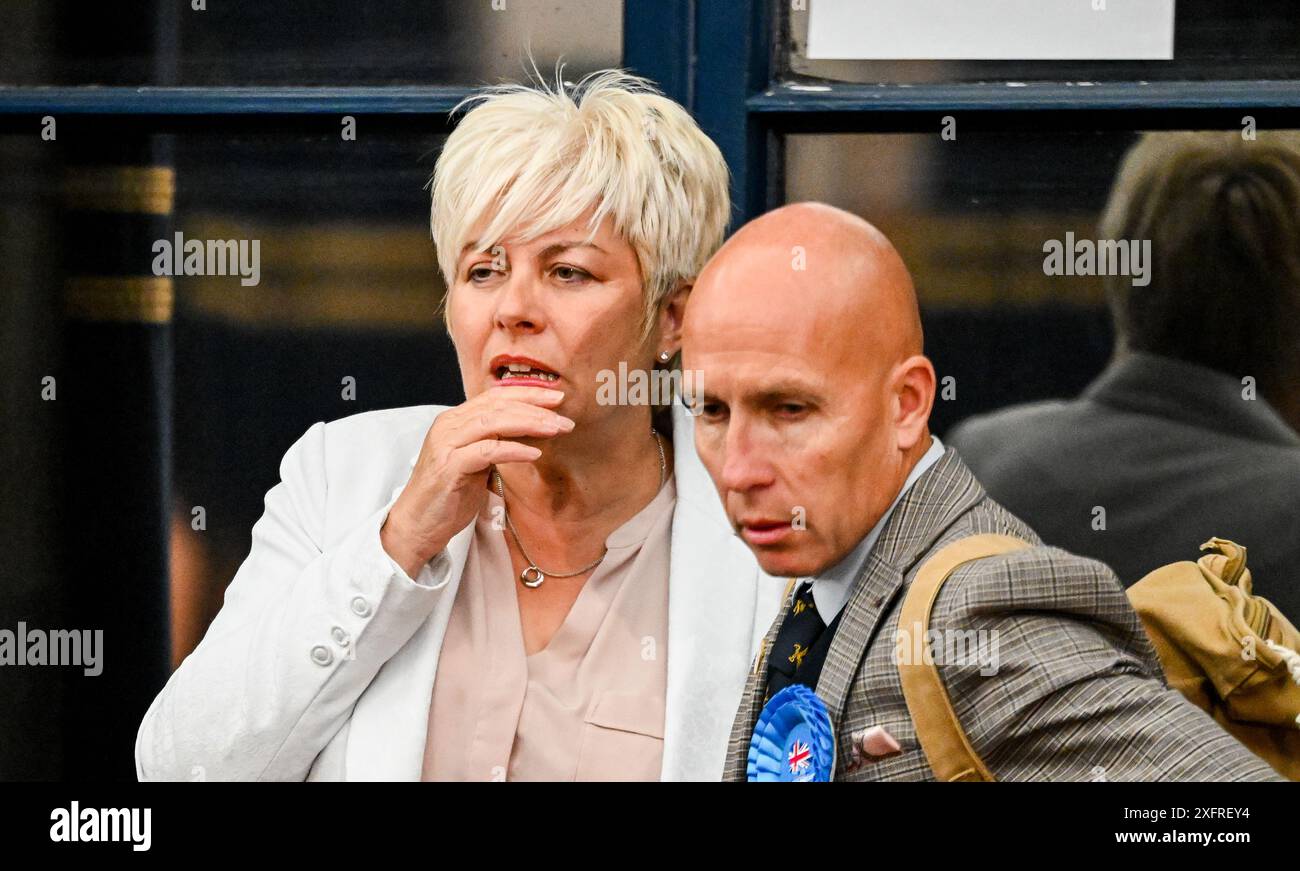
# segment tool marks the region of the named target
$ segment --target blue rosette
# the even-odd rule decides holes
[[[814,691],[802,684],[792,684],[774,695],[764,707],[755,726],[748,755],[747,778],[749,782],[830,782],[835,769],[835,744],[834,731],[827,708]]]

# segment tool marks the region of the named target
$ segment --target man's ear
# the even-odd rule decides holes
[[[891,382],[895,403],[895,426],[899,449],[905,451],[915,446],[926,433],[936,391],[936,376],[932,363],[923,355],[915,355],[905,360],[894,369]]]
[[[660,343],[655,352],[666,350],[674,354],[680,349],[685,310],[694,281],[684,279],[679,281],[661,305],[659,316],[659,327]]]

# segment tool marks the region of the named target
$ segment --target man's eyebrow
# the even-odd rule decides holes
[[[748,401],[766,405],[773,404],[792,399],[797,399],[814,404],[824,404],[824,398],[819,392],[809,385],[798,382],[777,382],[748,393],[746,397]]]
[[[752,404],[769,405],[792,399],[796,399],[817,405],[825,404],[825,397],[813,387],[802,383],[785,381],[767,385],[757,390],[748,390],[743,392],[738,401]],[[716,395],[706,389],[701,395],[701,401],[708,403],[722,402]]]

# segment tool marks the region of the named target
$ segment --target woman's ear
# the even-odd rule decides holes
[[[659,347],[655,349],[656,356],[659,352],[666,350],[673,356],[680,348],[684,315],[686,306],[694,281],[684,279],[679,281],[661,305],[659,316]]]

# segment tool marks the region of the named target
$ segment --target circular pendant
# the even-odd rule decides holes
[[[537,566],[529,566],[521,573],[520,578],[522,582],[526,587],[533,588],[539,587],[545,579],[545,576]]]

